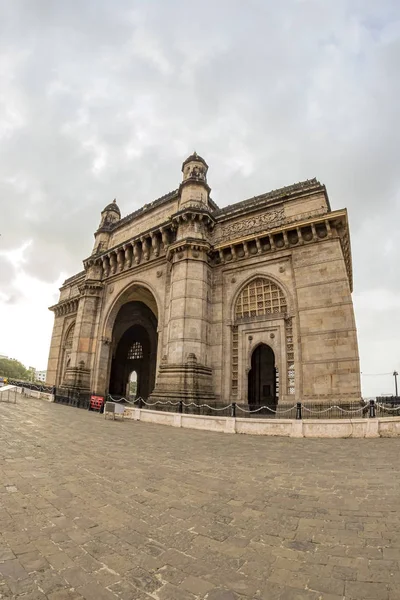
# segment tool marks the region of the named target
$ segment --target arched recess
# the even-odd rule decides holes
[[[70,358],[72,350],[73,341],[75,326],[75,322],[73,322],[68,328],[65,334],[63,343],[62,348],[62,354],[61,367],[59,373],[58,381],[58,385],[62,385],[65,375],[66,370],[70,364]]]
[[[281,365],[282,373],[285,377],[285,388],[287,394],[295,394],[295,386],[294,351],[292,317],[288,316],[291,310],[288,294],[282,286],[269,277],[258,275],[245,282],[237,293],[232,306],[233,318],[232,333],[231,392],[234,397],[238,395],[241,376],[241,370],[239,362],[240,348],[240,331],[252,326],[263,323],[268,326],[268,322],[282,322],[285,352],[285,364]],[[279,380],[278,367],[275,360],[276,383],[275,390],[278,397]]]
[[[159,299],[157,296],[156,291],[145,282],[139,281],[135,281],[137,282],[128,284],[118,295],[113,301],[107,311],[104,319],[103,332],[103,336],[106,338],[112,335],[114,324],[120,309],[126,304],[134,301],[141,302],[149,308],[158,321],[162,313]]]
[[[271,347],[267,344],[261,343],[254,348],[251,357],[251,367],[248,374],[248,402],[250,409],[257,409],[258,407],[265,406],[272,410],[276,410],[279,393],[279,383],[275,361],[275,355]]]
[[[102,334],[96,360],[96,367],[94,379],[94,385],[96,392],[102,394],[109,393],[122,396],[126,396],[129,391],[130,374],[136,370],[142,398],[148,397],[154,388],[157,369],[158,335],[158,327],[159,303],[152,291],[147,284],[136,283],[127,286],[115,299],[105,315],[101,329]],[[143,358],[134,358],[129,355],[131,348],[136,344],[140,344],[143,354]]]
[[[153,390],[155,384],[157,349],[157,321],[154,315],[147,306],[139,302],[131,302],[124,305],[120,310],[114,325],[111,368],[109,384],[109,393],[114,396],[129,396],[130,375],[134,370],[137,374],[137,396],[147,399]]]

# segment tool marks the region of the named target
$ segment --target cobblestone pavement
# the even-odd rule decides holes
[[[255,437],[186,430],[143,423],[105,421],[102,415],[31,399],[20,400],[17,405],[0,404],[0,598],[64,600],[152,600],[232,600],[236,599],[323,600],[400,600],[400,486],[398,462],[400,439],[344,440],[320,440]]]

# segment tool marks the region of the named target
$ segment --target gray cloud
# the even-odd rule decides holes
[[[290,0],[284,3],[229,0],[191,5],[182,1],[63,2],[15,0],[0,5],[0,74],[2,82],[0,101],[0,196],[2,223],[1,249],[13,248],[31,239],[25,268],[30,274],[49,282],[55,279],[61,270],[71,274],[81,269],[81,260],[90,252],[101,209],[116,196],[124,214],[178,186],[181,162],[194,148],[205,156],[210,165],[209,179],[215,201],[223,205],[316,175],[327,186],[333,208],[348,207],[351,222],[356,298],[379,289],[384,296],[399,289],[397,227],[400,218],[399,117],[400,8],[396,0],[366,0],[326,2],[319,0]],[[383,319],[380,312],[361,303],[359,321]],[[392,334],[382,320],[382,339]],[[368,341],[362,343],[367,354]]]

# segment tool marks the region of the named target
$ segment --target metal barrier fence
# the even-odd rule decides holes
[[[55,403],[62,404],[79,408],[88,409],[90,404],[90,393],[72,389],[68,388],[56,388],[54,398]]]
[[[139,397],[135,399],[118,396],[108,395],[106,399],[112,401],[144,409],[185,414],[195,414],[207,416],[214,415],[248,418],[303,419],[325,419],[391,417],[400,415],[400,397],[396,396],[388,397],[378,397],[374,400],[363,400],[357,403],[350,403],[338,398],[338,403],[332,406],[321,403],[299,403],[292,404],[282,403],[259,406],[253,406],[246,403],[232,402],[226,406],[216,402],[200,403],[179,401],[173,402],[169,400],[150,402]],[[17,380],[9,380],[9,384],[25,388],[53,394],[56,403],[62,404],[79,408],[89,409],[91,393],[73,389],[42,385],[37,385],[30,382],[24,382]]]
[[[207,403],[199,404],[181,401],[174,402],[170,401],[164,401],[148,402],[141,398],[131,399],[119,396],[108,395],[107,400],[122,403],[139,408],[159,411],[174,412],[185,414],[214,415],[248,418],[297,419],[331,419],[368,418],[394,416],[400,416],[400,397],[398,406],[388,407],[373,400],[367,402],[353,403],[345,402],[330,406],[319,403],[306,403],[286,404],[280,403],[274,408],[266,405],[258,407],[240,403],[233,402],[228,405],[221,405],[217,403]]]
[[[46,393],[53,394],[55,389],[55,386],[42,385],[35,384],[31,382],[22,381],[13,379],[8,379],[8,385],[13,385],[27,389],[33,390]]]

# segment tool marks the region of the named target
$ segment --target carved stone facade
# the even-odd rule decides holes
[[[351,296],[352,278],[350,242],[346,209],[331,211],[326,188],[314,179],[280,189],[221,209],[212,201],[207,180],[208,165],[195,152],[182,164],[183,179],[179,188],[123,218],[115,200],[102,211],[92,255],[83,261],[84,270],[64,282],[58,304],[54,306],[55,320],[48,366],[48,381],[56,385],[89,390],[97,394],[127,395],[131,373],[136,372],[142,396],[158,399],[230,402],[274,406],[279,402],[308,402],[345,403],[360,399],[360,379],[356,329]]]

